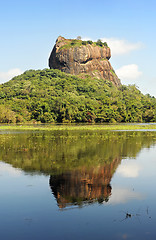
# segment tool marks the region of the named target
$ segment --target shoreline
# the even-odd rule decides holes
[[[97,125],[93,124],[93,125],[78,124],[72,125],[74,124],[68,125],[58,124],[30,124],[12,125],[13,124],[6,125],[4,124],[0,125],[0,131],[7,130],[38,130],[54,131],[58,130],[63,131],[67,130],[71,131],[76,130],[88,130],[86,131],[105,130],[109,131],[118,130],[133,130],[156,130],[156,123],[126,123],[124,124],[102,124]]]

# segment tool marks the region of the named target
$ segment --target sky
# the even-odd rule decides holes
[[[4,83],[13,77],[20,74],[29,69],[41,69],[48,68],[48,58],[58,36],[60,35],[66,38],[75,38],[80,35],[82,39],[90,39],[94,41],[100,39],[107,42],[111,50],[112,56],[110,61],[114,69],[121,80],[121,83],[126,85],[130,84],[134,84],[145,94],[149,94],[156,97],[156,71],[155,60],[156,46],[155,42],[156,36],[156,32],[155,28],[156,22],[156,0],[117,0],[100,0],[96,1],[88,0],[80,0],[76,1],[68,0],[61,0],[57,1],[51,0],[6,0],[1,2],[0,15],[0,83]]]

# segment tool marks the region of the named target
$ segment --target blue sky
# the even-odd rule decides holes
[[[6,0],[1,2],[0,13],[0,29],[1,33],[0,44],[0,83],[4,82],[28,69],[42,69],[48,67],[48,58],[57,37],[61,35],[67,38],[75,38],[80,35],[83,39],[90,39],[94,40],[101,39],[106,40],[112,51],[111,63],[119,76],[123,84],[136,84],[143,93],[148,93],[156,97],[156,69],[155,63],[156,43],[155,45],[156,33],[155,27],[156,21],[156,1],[152,0],[147,1],[141,0],[106,0],[97,0],[99,1],[85,0],[74,1],[68,0],[65,1],[61,0],[57,1],[49,0]]]

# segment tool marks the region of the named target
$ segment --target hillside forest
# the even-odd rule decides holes
[[[75,76],[70,74],[64,73],[59,70],[49,69],[42,70],[29,70],[7,82],[0,85],[0,122],[3,123],[111,123],[122,122],[126,123],[133,122],[156,122],[156,98],[149,95],[143,95],[136,85],[122,85],[118,88],[114,86],[110,81],[94,78],[88,75],[83,76]]]

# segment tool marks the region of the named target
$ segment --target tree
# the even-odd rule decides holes
[[[102,41],[100,40],[102,39],[98,39],[96,43],[96,45],[101,46],[102,48],[103,44]]]
[[[77,36],[76,40],[77,38],[77,40],[81,40],[81,36]]]

